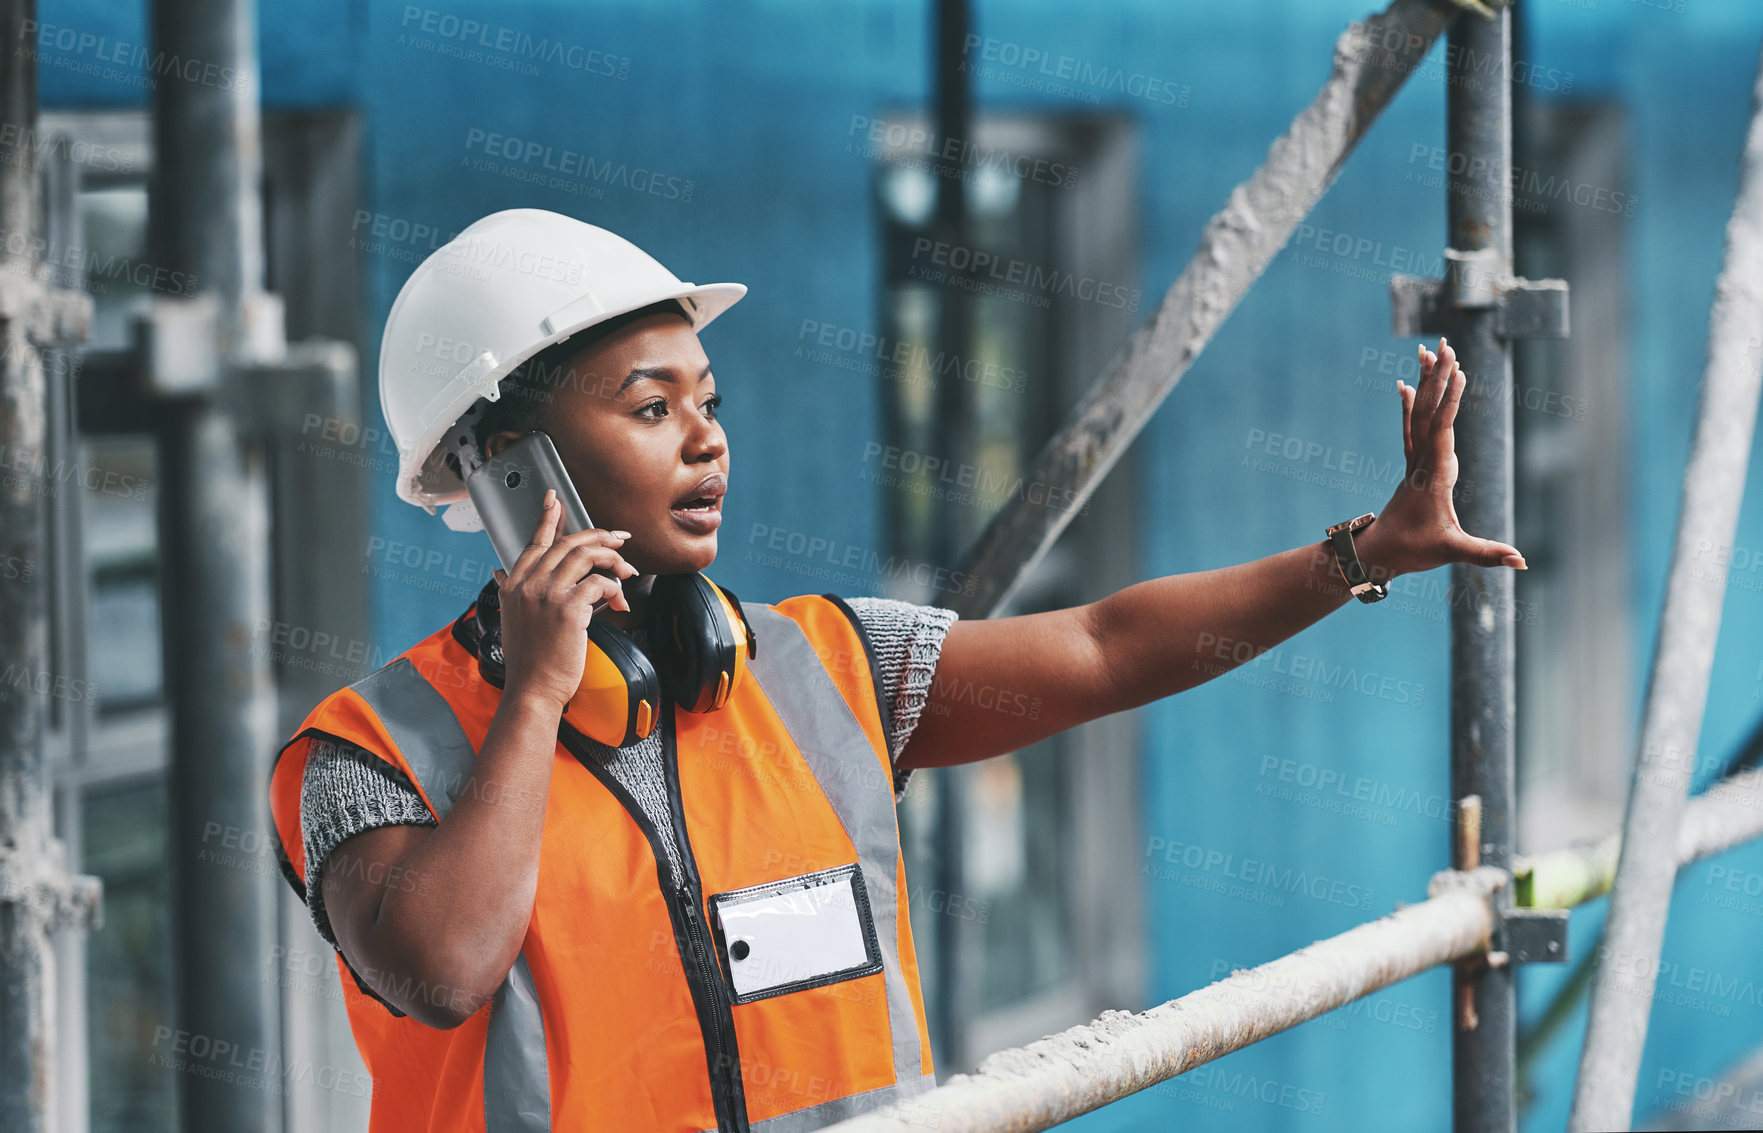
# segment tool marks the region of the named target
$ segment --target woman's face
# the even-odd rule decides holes
[[[632,533],[620,553],[642,574],[678,574],[704,570],[714,560],[729,465],[728,443],[714,412],[718,399],[709,362],[691,325],[680,315],[662,312],[638,319],[575,355],[554,387],[551,403],[541,417],[595,527]],[[486,445],[492,455],[519,434],[504,432],[491,437]]]

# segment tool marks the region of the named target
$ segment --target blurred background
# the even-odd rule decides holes
[[[263,466],[272,612],[241,647],[274,675],[275,744],[241,764],[260,769],[318,699],[383,664],[463,611],[495,565],[486,536],[456,533],[393,495],[396,456],[376,396],[377,345],[388,306],[413,266],[480,215],[520,205],[559,210],[627,236],[686,280],[746,282],[749,296],[706,331],[733,457],[716,578],[753,602],[818,591],[945,603],[961,550],[1021,484],[1021,472],[1193,254],[1201,229],[1328,76],[1335,37],[1376,8],[1360,0],[1094,5],[975,0],[951,58],[970,98],[964,244],[1064,275],[1073,285],[1009,285],[971,294],[959,326],[940,323],[950,289],[928,135],[936,127],[937,5],[927,3],[282,0],[260,6],[261,255],[288,347],[260,380],[281,408]],[[1110,1008],[1139,1010],[1418,900],[1448,859],[1449,597],[1438,571],[1401,578],[1378,607],[1351,606],[1219,680],[1005,758],[917,775],[900,809],[939,1078]],[[185,617],[161,603],[168,456],[154,433],[105,391],[139,338],[136,315],[186,286],[151,249],[148,200],[156,171],[151,9],[139,0],[42,0],[6,59],[35,58],[39,149],[60,181],[38,221],[95,307],[90,341],[60,359],[79,480],[51,495],[50,670],[69,679],[46,708],[54,822],[74,868],[103,881],[102,927],[58,933],[53,986],[58,1127],[73,1132],[174,1130],[195,1074],[164,1060],[175,1020],[174,887],[250,887],[267,912],[224,962],[266,1005],[267,1129],[366,1129],[368,1082],[347,1029],[333,955],[277,873],[262,796],[240,814],[175,812],[168,674]],[[1514,7],[1515,219],[1518,270],[1571,281],[1572,338],[1516,348],[1518,606],[1519,850],[1544,850],[1618,826],[1664,586],[1720,259],[1763,35],[1763,7],[1745,0],[1523,0]],[[1439,275],[1446,236],[1443,40],[1005,614],[1086,603],[1140,579],[1236,564],[1317,540],[1328,523],[1383,506],[1402,468],[1396,379],[1416,380],[1415,342],[1390,335],[1389,274]],[[1072,1123],[1085,1129],[1446,1129],[1450,1120],[1449,974],[1438,969]],[[1662,1116],[1686,1083],[1717,1078],[1762,1040],[1763,847],[1754,844],[1683,873],[1672,910],[1635,1113]],[[1752,490],[1730,558],[1731,574],[1695,778],[1702,784],[1749,742],[1763,712],[1763,516]],[[1563,1126],[1584,1028],[1584,1000],[1558,1000],[1572,965],[1521,972],[1522,1127]],[[1601,900],[1574,913],[1575,960],[1605,915]]]

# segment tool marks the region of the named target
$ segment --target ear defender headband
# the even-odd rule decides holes
[[[699,573],[656,577],[646,608],[645,628],[654,662],[626,633],[604,620],[591,620],[587,631],[588,647],[581,684],[564,709],[564,719],[579,732],[609,747],[623,747],[647,737],[658,723],[663,691],[688,712],[705,713],[722,708],[745,677],[747,661],[756,656],[756,641],[736,596]],[[499,621],[499,589],[493,579],[481,590],[476,607],[479,671],[488,682],[501,689],[505,680],[505,665],[499,637],[489,632]]]

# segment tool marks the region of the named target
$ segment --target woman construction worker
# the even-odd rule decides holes
[[[272,816],[285,874],[335,948],[352,1032],[373,1078],[372,1130],[809,1131],[917,1094],[935,1084],[895,810],[912,770],[982,760],[1198,684],[1294,634],[1354,597],[1375,602],[1395,575],[1456,562],[1524,567],[1515,547],[1466,535],[1452,510],[1453,421],[1465,381],[1447,344],[1421,352],[1418,389],[1399,384],[1407,474],[1382,512],[1333,525],[1322,540],[1241,566],[1146,581],[1079,608],[963,622],[948,610],[887,600],[812,594],[748,604],[708,580],[732,463],[714,374],[696,333],[745,294],[742,284],[688,284],[620,236],[554,212],[517,208],[480,219],[415,269],[389,312],[379,361],[382,407],[400,452],[397,494],[465,531],[482,524],[467,483],[534,431],[548,435],[593,526],[566,532],[564,504],[553,491],[512,564],[496,571],[468,610],[372,674],[322,700],[279,754],[271,779]],[[1032,697],[1043,711],[1029,716],[953,691],[979,687]]]

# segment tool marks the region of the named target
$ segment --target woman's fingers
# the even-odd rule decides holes
[[[583,542],[567,552],[550,575],[550,587],[554,593],[561,594],[599,572],[618,582],[637,574],[635,570],[613,547]]]
[[[1415,436],[1417,445],[1424,446],[1430,441],[1434,426],[1434,417],[1455,366],[1455,355],[1442,337],[1439,342],[1439,348],[1427,376],[1423,379],[1417,392]]]
[[[534,565],[553,544],[556,532],[561,521],[561,505],[556,499],[555,489],[547,489],[540,518],[535,526],[534,533],[526,548],[521,552],[509,573],[523,580]]]
[[[1419,449],[1430,451],[1437,433],[1449,424],[1449,420],[1441,419],[1439,412],[1461,372],[1458,368],[1455,353],[1446,340],[1441,337],[1436,355],[1421,345],[1421,378],[1415,391],[1407,440]]]
[[[622,591],[622,584],[620,580],[603,575],[594,574],[589,576],[566,593],[565,600],[572,609],[592,608],[604,600],[613,609],[628,612],[630,607]]]
[[[1399,380],[1397,386],[1402,416],[1402,430],[1405,465],[1408,471],[1412,471],[1414,454],[1412,434],[1412,410],[1414,402],[1414,389]]]
[[[1512,545],[1461,533],[1456,549],[1458,553],[1457,561],[1488,568],[1502,566],[1518,569],[1529,569],[1519,550]]]
[[[1463,392],[1466,387],[1466,376],[1460,369],[1454,369],[1434,421],[1434,440],[1451,434]],[[1443,443],[1454,443],[1449,440]]]
[[[628,536],[627,532],[590,528],[557,539],[544,551],[533,568],[535,575],[551,575],[564,558],[579,545],[602,545],[613,548],[620,548]]]

